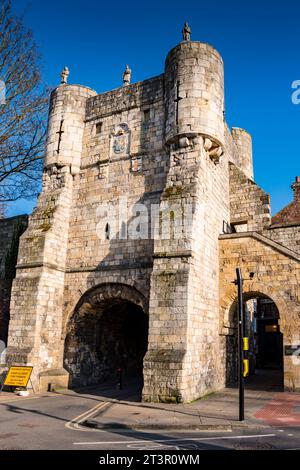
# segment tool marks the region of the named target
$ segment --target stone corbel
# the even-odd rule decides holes
[[[179,138],[178,145],[180,149],[184,149],[190,147],[191,144],[188,138],[189,137],[183,136]]]
[[[224,152],[222,147],[219,143],[208,138],[204,138],[204,148],[208,155],[215,165],[219,163],[220,159]]]
[[[62,167],[56,164],[53,164],[44,170],[43,175],[43,190],[50,191],[60,189],[65,187],[66,180],[71,173],[71,167],[68,165]]]

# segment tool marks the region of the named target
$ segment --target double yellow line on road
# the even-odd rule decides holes
[[[111,403],[109,402],[101,402],[99,404],[78,416],[72,420],[67,423],[66,423],[65,427],[72,430],[81,431],[91,432],[92,429],[87,428],[83,426],[82,425],[83,422],[93,417],[97,414],[107,406]]]

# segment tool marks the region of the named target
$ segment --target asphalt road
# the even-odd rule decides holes
[[[70,396],[55,394],[49,394],[45,396],[29,398],[12,398],[0,403],[0,450],[34,449],[67,450],[82,450],[86,449],[99,450],[154,450],[152,451],[186,449],[195,450],[206,449],[210,450],[225,449],[267,449],[300,449],[300,429],[283,427],[282,429],[272,427],[256,429],[244,429],[230,432],[210,431],[201,432],[197,431],[177,432],[173,431],[137,431],[122,429],[106,430],[92,429],[82,426],[81,422],[89,418],[101,410],[103,403],[93,397],[74,395]]]

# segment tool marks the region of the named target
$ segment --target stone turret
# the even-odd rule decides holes
[[[144,360],[144,385],[143,396],[145,401],[190,401],[216,388],[219,382],[218,334],[216,326],[218,322],[218,239],[224,220],[229,220],[228,181],[228,162],[224,147],[224,89],[223,62],[219,54],[209,45],[189,40],[188,35],[182,42],[170,51],[165,62],[165,141],[169,154],[170,166],[160,204],[160,214],[172,214],[178,236],[154,241],[154,264],[152,273],[149,312],[149,347]]]
[[[246,131],[240,128],[234,127],[231,132],[234,142],[236,146],[237,154],[238,158],[237,165],[245,174],[249,179],[253,180],[254,176],[253,171],[252,144],[252,138],[250,134]]]
[[[64,273],[66,261],[69,225],[74,175],[79,172],[81,159],[86,103],[87,98],[96,95],[94,91],[83,86],[66,84],[67,76],[66,69],[62,76],[62,84],[55,89],[51,95],[45,160],[44,161],[43,189],[38,199],[37,206],[30,217],[28,228],[21,238],[18,258],[17,273],[12,290],[10,332],[7,351],[8,361],[24,364],[34,364],[33,379],[36,389],[41,387],[43,372],[47,369],[47,377],[51,383],[51,371],[66,384],[68,379],[66,372],[60,367],[62,350],[59,348],[63,306]],[[46,324],[56,325],[56,328],[50,328],[47,332],[43,330],[42,317]],[[29,335],[21,333],[30,322],[32,333]],[[27,295],[22,295],[23,288],[27,288]],[[54,353],[52,344],[57,344]]]
[[[44,166],[46,170],[55,165],[59,167],[70,166],[72,174],[77,173],[80,167],[80,163],[82,148],[82,143],[86,105],[86,100],[91,97],[96,95],[96,92],[89,88],[84,86],[74,85],[68,85],[64,83],[54,89],[51,95],[46,151]]]
[[[192,138],[201,135],[210,140],[206,142],[206,147],[211,151],[224,146],[224,77],[223,62],[218,52],[212,47],[203,43],[192,41],[183,41],[169,52],[165,65],[165,87],[167,110],[165,135],[167,144],[182,137]]]

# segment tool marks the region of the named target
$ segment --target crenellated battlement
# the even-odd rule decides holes
[[[118,112],[123,112],[138,107],[149,106],[158,101],[164,98],[164,75],[159,75],[159,76],[136,83],[125,87],[121,87],[111,91],[106,92],[90,98],[87,101],[85,121],[88,121],[94,119],[102,118]]]

